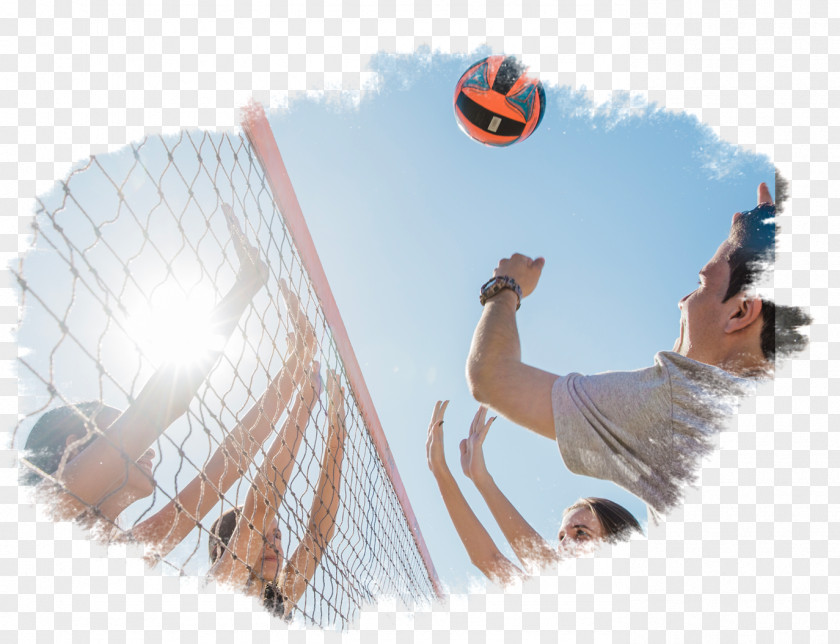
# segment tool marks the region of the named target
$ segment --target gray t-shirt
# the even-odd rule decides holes
[[[645,501],[655,514],[665,512],[681,501],[683,485],[693,482],[700,457],[711,449],[714,435],[733,412],[740,397],[748,393],[754,385],[753,381],[737,377],[721,369],[692,360],[673,352],[659,352],[654,359],[654,366],[630,372],[608,372],[589,376],[573,373],[558,378],[553,385],[552,400],[557,441],[565,464],[574,473],[613,481]]]

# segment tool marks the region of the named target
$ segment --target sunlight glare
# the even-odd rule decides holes
[[[225,338],[219,334],[212,332],[210,315],[215,303],[212,290],[207,287],[194,287],[188,295],[180,288],[174,285],[164,285],[155,292],[150,305],[134,312],[128,320],[128,327],[133,339],[154,363],[167,363],[188,364],[194,362],[209,352],[223,349]]]

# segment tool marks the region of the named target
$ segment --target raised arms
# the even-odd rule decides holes
[[[528,568],[535,566],[539,568],[557,560],[557,551],[551,547],[521,515],[498,487],[487,469],[483,453],[483,444],[494,418],[485,422],[487,409],[481,406],[476,414],[471,425],[468,437],[460,442],[461,463],[464,474],[473,481],[493,514],[505,537],[524,566]]]
[[[344,391],[335,372],[329,370],[327,378],[327,387],[329,411],[329,432],[321,462],[320,475],[310,511],[306,534],[287,561],[278,581],[279,590],[287,609],[299,600],[320,563],[325,549],[334,534],[339,503],[341,472],[347,429],[343,396]]]
[[[259,572],[267,534],[277,512],[288,483],[290,471],[295,459],[319,391],[314,386],[304,387],[296,399],[292,410],[279,434],[269,448],[249,490],[235,529],[227,548],[211,570],[212,575],[224,582],[243,585],[249,580],[252,570]],[[313,369],[313,378],[318,376]]]
[[[448,402],[437,401],[429,426],[426,448],[428,465],[436,480],[448,512],[472,563],[490,579],[503,585],[508,584],[518,577],[522,576],[522,571],[503,555],[471,509],[446,463],[443,445],[443,425],[444,415]]]
[[[127,476],[128,471],[167,427],[186,411],[193,397],[220,355],[220,350],[207,349],[201,357],[189,365],[164,364],[150,379],[130,406],[78,455],[67,453],[55,475],[61,479],[66,491],[57,512],[60,517],[70,518],[95,505]],[[260,260],[257,249],[249,244],[230,208],[224,203],[222,207],[240,265],[234,286],[216,305],[210,315],[211,328],[216,335],[227,339],[253,297],[264,284],[268,273],[267,266]]]

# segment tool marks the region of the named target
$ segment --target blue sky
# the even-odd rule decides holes
[[[477,407],[466,387],[464,367],[472,333],[481,313],[477,288],[489,278],[498,260],[515,252],[547,258],[536,293],[524,301],[518,316],[524,361],[555,373],[635,369],[649,366],[657,350],[670,350],[679,331],[677,301],[696,286],[697,273],[725,236],[733,212],[754,207],[757,183],[773,181],[772,163],[719,141],[695,119],[624,100],[595,109],[578,88],[546,86],[547,106],[542,124],[528,140],[507,148],[488,148],[471,141],[457,126],[452,107],[454,87],[462,72],[483,54],[471,56],[382,56],[372,61],[382,80],[378,93],[366,95],[358,106],[304,99],[269,115],[272,128],[440,579],[454,591],[465,590],[471,576],[477,576],[449,520],[424,456],[427,425],[435,400],[450,399],[445,436],[448,462],[472,506],[502,550],[512,554],[472,484],[460,473],[457,448]],[[612,484],[572,475],[566,470],[555,444],[500,419],[485,442],[488,466],[500,487],[541,534],[554,539],[564,508],[582,496],[605,496],[623,504],[644,521],[644,504]],[[97,397],[83,381],[97,374],[56,373],[56,383],[82,400]],[[157,223],[158,243],[175,253],[174,232]],[[21,343],[38,336],[38,325],[21,330]],[[131,155],[115,154],[113,164],[133,164]],[[116,209],[117,201],[100,201],[104,211]],[[137,369],[126,355],[125,375]],[[85,329],[94,345],[99,330]],[[151,143],[150,158],[162,158]],[[136,241],[126,229],[122,241]]]
[[[754,207],[758,182],[774,182],[771,162],[721,142],[696,119],[627,101],[595,109],[580,89],[547,87],[547,110],[541,126],[528,140],[506,148],[488,148],[475,143],[458,129],[452,109],[454,85],[475,57],[380,57],[372,65],[382,74],[382,90],[355,109],[305,99],[271,115],[270,122],[439,575],[453,590],[465,590],[468,577],[477,575],[453,529],[425,460],[426,428],[435,400],[450,399],[445,438],[448,461],[473,508],[504,552],[511,553],[473,486],[459,471],[457,444],[466,434],[476,407],[465,384],[464,367],[471,336],[481,312],[477,294],[500,258],[516,252],[547,258],[538,290],[523,302],[518,318],[524,361],[556,373],[635,369],[649,366],[656,351],[671,349],[679,330],[678,299],[695,288],[697,273],[726,236],[732,213]],[[644,521],[644,505],[612,484],[569,474],[554,443],[499,419],[485,443],[488,466],[503,491],[542,535],[555,538],[564,508],[581,496],[605,496],[622,503]]]

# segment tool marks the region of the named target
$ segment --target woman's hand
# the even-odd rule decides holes
[[[340,375],[332,369],[328,369],[326,387],[330,414],[335,416],[338,422],[330,422],[330,430],[336,432],[338,437],[343,441],[346,434],[346,425],[344,399],[345,389],[341,385]]]
[[[296,358],[300,364],[309,364],[314,358],[317,348],[317,338],[314,329],[309,321],[297,295],[289,287],[285,280],[281,278],[279,282],[279,288],[286,304],[288,316],[288,323],[291,329],[287,337],[288,350],[290,357]]]
[[[495,421],[496,416],[485,422],[487,407],[480,406],[472,422],[468,437],[460,442],[461,466],[465,475],[476,483],[489,475],[486,466],[483,453],[483,443],[491,425]]]
[[[255,293],[266,283],[269,274],[268,267],[261,259],[259,255],[259,249],[250,244],[230,206],[226,203],[222,203],[221,206],[239,263],[239,269],[237,275],[237,281],[250,289]]]
[[[431,421],[430,421],[426,446],[428,467],[436,475],[441,472],[447,471],[443,443],[443,423],[445,411],[450,401],[438,401],[435,406]]]

